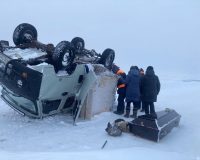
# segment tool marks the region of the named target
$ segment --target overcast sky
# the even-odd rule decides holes
[[[51,42],[55,44],[62,40],[71,40],[74,36],[79,36],[85,39],[87,49],[94,49],[100,53],[107,48],[113,48],[116,52],[116,57],[115,62],[123,69],[128,72],[130,65],[137,65],[145,68],[149,65],[153,65],[158,74],[165,74],[169,75],[178,74],[195,74],[200,76],[200,69],[199,65],[200,55],[200,0],[110,0],[59,0],[55,1],[51,0],[36,0],[32,1],[22,0],[15,1],[9,0],[0,0],[1,5],[0,14],[1,23],[0,24],[0,39],[9,40],[12,45],[12,37],[13,31],[18,24],[26,22],[32,24],[37,28],[40,41],[46,43]]]

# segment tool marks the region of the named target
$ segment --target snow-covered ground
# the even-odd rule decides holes
[[[105,131],[107,122],[112,121],[118,118],[124,118],[108,112],[97,115],[90,121],[79,121],[76,126],[72,126],[72,119],[63,115],[57,115],[40,120],[27,118],[20,115],[8,107],[4,102],[0,102],[1,109],[0,118],[0,154],[3,155],[4,159],[16,157],[16,156],[20,159],[31,157],[39,159],[55,159],[58,155],[59,159],[64,159],[67,157],[77,159],[92,159],[92,157],[96,159],[106,159],[110,156],[116,159],[130,159],[134,158],[145,159],[148,157],[148,159],[184,159],[186,160],[198,158],[200,155],[200,141],[199,137],[200,129],[199,119],[200,107],[199,109],[200,103],[198,100],[200,93],[200,87],[199,82],[187,82],[172,79],[171,81],[162,81],[162,91],[159,97],[159,101],[156,105],[156,110],[161,110],[166,107],[173,108],[182,115],[180,125],[178,128],[173,129],[171,133],[165,137],[158,143],[137,137],[131,134],[125,133],[120,137],[110,137]],[[101,147],[106,140],[108,141],[104,149],[102,151]]]
[[[76,36],[84,37],[86,43],[86,47],[90,49],[94,48],[97,52],[101,52],[106,48],[113,48],[116,52],[116,57],[115,62],[123,69],[127,72],[131,65],[137,65],[145,68],[149,65],[153,65],[161,81],[161,91],[156,104],[156,110],[161,110],[167,107],[175,109],[182,116],[180,126],[172,130],[172,132],[157,143],[137,137],[131,134],[124,133],[121,137],[111,137],[104,131],[108,121],[112,121],[121,117],[108,112],[95,116],[91,121],[79,121],[77,127],[71,124],[72,120],[64,115],[58,115],[46,118],[42,120],[31,119],[20,115],[7,106],[4,102],[0,100],[0,159],[18,159],[22,160],[29,159],[80,159],[84,160],[97,159],[147,159],[151,160],[161,159],[166,160],[170,159],[179,160],[200,160],[200,115],[200,101],[198,100],[200,93],[200,69],[199,64],[200,54],[200,23],[199,19],[200,15],[200,2],[197,0],[169,0],[165,1],[157,0],[85,0],[42,0],[44,1],[36,0],[32,1],[20,0],[16,1],[8,0],[0,0],[1,7],[0,12],[1,23],[0,26],[0,39],[8,40],[12,44],[12,36],[14,28],[19,24],[25,22],[33,24],[38,30],[39,37],[37,38],[42,42],[47,43],[51,42],[55,44],[63,40],[70,40]],[[106,140],[108,141],[103,151],[101,147]]]

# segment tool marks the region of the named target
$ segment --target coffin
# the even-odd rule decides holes
[[[166,109],[163,111],[156,112],[157,114],[157,119],[153,118],[151,115],[147,115],[137,116],[139,117],[133,120],[134,121],[129,122],[129,128],[131,133],[133,133],[133,134],[141,137],[144,138],[158,142],[170,132],[173,128],[178,126],[180,121],[181,116],[174,110],[170,109]]]

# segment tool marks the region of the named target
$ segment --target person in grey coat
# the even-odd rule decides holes
[[[157,95],[159,94],[160,88],[160,83],[159,79],[157,75],[155,75],[154,70],[152,66],[148,66],[146,70],[146,71],[145,75],[141,78],[140,89],[142,102],[144,103],[145,114],[147,115],[152,114],[150,115],[154,118],[158,118],[157,117],[154,106],[154,102],[158,101],[157,100]]]
[[[125,117],[127,117],[128,118],[130,114],[130,106],[132,102],[134,107],[133,110],[133,116],[131,117],[136,118],[137,116],[137,110],[139,109],[140,105],[140,79],[139,70],[137,66],[131,66],[130,70],[127,76],[125,81],[126,87],[126,103],[127,101],[126,110]]]

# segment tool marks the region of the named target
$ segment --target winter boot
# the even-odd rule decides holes
[[[126,111],[126,112],[124,116],[124,117],[129,118],[130,111]]]
[[[137,110],[133,110],[133,115],[129,116],[132,118],[137,118]]]
[[[145,112],[145,109],[141,109],[140,112]]]
[[[118,115],[122,115],[123,113],[124,112],[114,111],[113,113]]]

